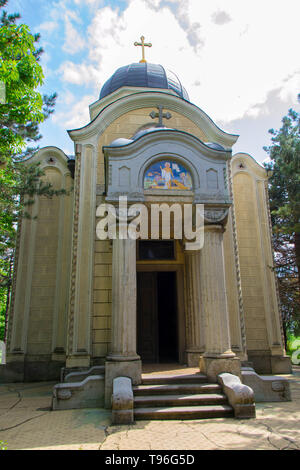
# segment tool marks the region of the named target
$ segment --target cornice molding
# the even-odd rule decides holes
[[[61,171],[62,174],[70,174],[70,170],[69,170],[67,165],[68,159],[67,155],[60,149],[54,146],[48,146],[40,149],[29,158],[23,161],[26,164],[30,164],[40,162],[42,169],[51,168],[55,168]],[[51,157],[54,161],[47,160]]]
[[[191,120],[193,123],[203,131],[209,141],[216,142],[222,145],[229,151],[238,138],[238,135],[229,134],[221,130],[204,111],[189,102],[182,99],[169,93],[157,91],[147,91],[145,92],[139,92],[124,96],[110,103],[100,111],[93,121],[80,129],[68,130],[68,134],[73,141],[78,142],[82,141],[95,135],[101,135],[108,126],[119,117],[135,109],[148,108],[161,104],[169,110],[177,112]]]
[[[198,153],[201,151],[201,155],[210,159],[223,161],[231,158],[231,150],[216,150],[208,146],[196,137],[186,132],[177,130],[167,129],[166,130],[156,131],[152,133],[148,133],[143,135],[134,141],[128,144],[117,147],[113,146],[104,146],[103,149],[104,155],[109,155],[127,158],[131,156],[133,152],[138,152],[150,146],[152,146],[156,143],[165,144],[167,153],[168,143],[173,143],[180,144],[189,148],[191,148]]]

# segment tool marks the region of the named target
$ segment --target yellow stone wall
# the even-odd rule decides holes
[[[57,348],[62,352],[66,346],[66,331],[70,272],[71,226],[73,195],[71,191],[69,195],[48,197],[44,196],[37,197],[34,205],[30,206],[31,219],[23,219],[20,232],[19,243],[19,255],[17,263],[16,282],[13,294],[11,316],[14,321],[10,321],[9,341],[10,353],[20,350],[30,360],[37,360],[43,356],[54,359],[53,354]],[[43,178],[52,183],[54,188],[71,190],[72,185],[72,180],[67,168],[60,165],[44,168],[45,175]]]
[[[244,155],[240,159],[237,155],[233,162],[236,167],[233,178],[233,184],[235,203],[237,233],[243,300],[245,318],[247,351],[269,351],[274,354],[282,354],[283,350],[276,290],[276,283],[274,273],[271,268],[273,264],[273,256],[271,246],[269,218],[265,188],[267,177],[265,170],[258,165],[250,156]],[[240,162],[245,166],[238,172],[237,167]]]
[[[249,349],[260,350],[265,350],[269,348],[267,336],[267,331],[265,318],[266,314],[265,309],[262,277],[261,270],[261,262],[259,224],[257,209],[257,199],[255,183],[250,175],[239,173],[234,178],[234,184],[235,202],[237,221],[237,228],[242,287],[247,339],[247,345]]]
[[[37,219],[31,223],[36,223],[35,242],[31,295],[29,318],[27,351],[27,355],[50,354],[58,343],[57,339],[53,342],[54,315],[58,313],[56,336],[61,336],[60,348],[66,347],[66,333],[65,324],[67,316],[68,296],[69,283],[68,278],[69,274],[68,269],[70,245],[71,211],[72,195],[49,198],[44,196],[39,197]],[[65,182],[60,170],[54,168],[46,168],[45,176],[55,189],[71,188],[71,178],[68,174]],[[61,295],[59,295],[58,270],[63,270],[59,282],[62,283]],[[64,205],[64,211],[60,211]],[[65,243],[68,238],[69,243]]]
[[[59,199],[55,197],[52,199],[43,196],[39,198],[37,220],[33,222],[37,225],[36,230],[36,236],[33,263],[33,271],[29,320],[27,354],[50,354],[52,343],[53,313],[55,297],[56,279],[57,249],[58,250]],[[62,175],[55,168],[46,170],[47,180],[51,182],[56,189],[62,187]]]

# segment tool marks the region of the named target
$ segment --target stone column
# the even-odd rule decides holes
[[[204,333],[203,314],[201,306],[200,279],[200,251],[187,251],[185,253],[185,265],[186,287],[186,299],[187,303],[186,324],[186,333],[187,331],[186,343],[187,363],[189,367],[197,367],[199,364],[200,354],[204,352]]]
[[[105,399],[106,407],[110,407],[111,403],[112,385],[113,379],[119,376],[131,377],[133,383],[137,384],[141,382],[141,361],[136,352],[136,241],[129,239],[121,239],[117,238],[113,242],[112,279],[112,329],[111,350],[106,360],[105,379]]]
[[[223,372],[228,372],[236,375],[240,375],[240,361],[231,350],[230,330],[225,279],[224,253],[223,248],[223,236],[224,228],[220,225],[206,225],[205,230],[204,246],[201,252],[200,274],[201,292],[205,321],[205,352],[200,360],[200,370],[208,376],[209,380],[213,381],[217,381],[217,375]]]

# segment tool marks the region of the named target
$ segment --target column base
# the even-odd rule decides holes
[[[200,357],[203,353],[203,349],[202,351],[198,350],[200,351],[186,351],[186,359],[188,367],[199,367],[199,363]]]
[[[105,408],[111,408],[111,399],[113,388],[113,380],[117,377],[128,377],[132,379],[132,384],[136,385],[141,383],[142,368],[142,364],[140,359],[134,360],[118,360],[120,361],[113,360],[109,360],[109,356],[108,359],[105,363]]]
[[[291,374],[292,372],[292,367],[291,360],[290,356],[281,356],[277,355],[279,356],[271,356],[271,362],[272,374]]]
[[[291,358],[289,356],[279,355],[271,355],[269,350],[264,350],[262,351],[248,351],[248,361],[252,362],[252,366],[256,373],[264,375],[277,374],[291,374],[292,372]]]
[[[238,376],[241,380],[241,362],[239,358],[235,356],[233,357],[208,357],[203,355],[200,358],[199,364],[200,372],[206,375],[211,383],[212,382],[217,383],[219,374],[226,372]]]
[[[90,356],[88,355],[81,355],[77,354],[79,355],[68,356],[66,360],[66,368],[73,368],[82,367],[89,368],[90,366]]]

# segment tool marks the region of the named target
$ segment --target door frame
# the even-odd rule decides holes
[[[178,356],[179,364],[186,364],[186,330],[185,326],[184,289],[184,266],[180,264],[157,263],[149,264],[145,262],[137,264],[137,272],[156,272],[154,271],[176,272],[176,286],[177,316],[177,326]]]

